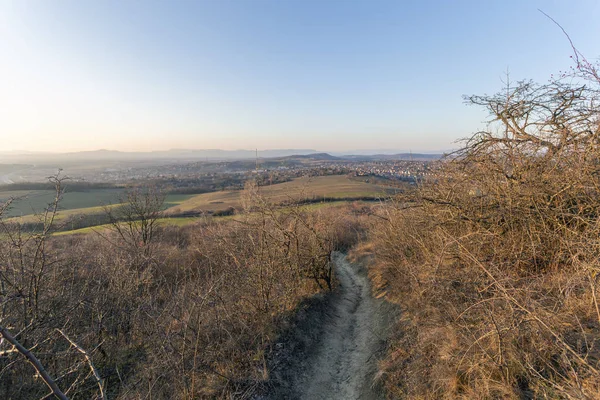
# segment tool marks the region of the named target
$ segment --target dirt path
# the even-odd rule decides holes
[[[348,262],[342,253],[333,253],[339,287],[327,298],[325,308],[306,316],[303,325],[318,324],[319,328],[317,334],[312,326],[314,339],[305,353],[293,352],[296,356],[304,359],[291,364],[285,376],[291,381],[286,386],[286,392],[278,391],[279,398],[300,399],[339,399],[350,400],[354,399],[369,400],[382,398],[381,391],[375,387],[373,380],[377,366],[377,360],[382,350],[386,333],[386,308],[382,301],[371,298],[370,284],[365,272],[361,267]]]

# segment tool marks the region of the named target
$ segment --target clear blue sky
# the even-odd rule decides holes
[[[570,46],[560,30],[536,9],[540,8],[558,20],[589,59],[600,55],[600,1],[466,1],[250,0],[174,1],[0,0],[0,151],[13,149],[63,151],[98,149],[145,150],[176,148],[312,148],[320,150],[381,149],[432,151],[455,147],[454,140],[477,130],[486,116],[480,109],[464,106],[461,95],[491,93],[501,88],[501,78],[508,67],[513,79],[531,78],[540,81],[570,66]]]

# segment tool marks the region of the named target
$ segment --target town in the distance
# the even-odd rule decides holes
[[[52,201],[55,192],[47,177],[60,175],[64,185],[60,207],[61,219],[68,222],[61,226],[61,231],[74,231],[104,224],[105,206],[122,203],[124,194],[133,187],[157,187],[165,196],[164,214],[166,223],[189,224],[199,217],[230,215],[242,209],[242,192],[249,182],[255,182],[274,203],[361,202],[384,201],[431,174],[442,154],[405,152],[393,154],[334,155],[313,150],[224,151],[220,150],[175,150],[159,152],[126,152],[100,150],[95,151],[68,153],[0,153],[0,201],[13,199],[7,216],[21,219],[21,223],[36,225],[35,214],[40,215]]]

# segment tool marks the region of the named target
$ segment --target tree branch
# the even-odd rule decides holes
[[[37,372],[47,386],[51,389],[54,396],[62,400],[68,400],[67,396],[62,392],[56,383],[47,372],[41,363],[33,353],[20,344],[10,333],[4,326],[0,326],[0,335],[16,348],[18,352],[24,356]]]

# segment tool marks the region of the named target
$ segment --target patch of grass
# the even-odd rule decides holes
[[[54,221],[58,222],[63,221],[69,218],[80,216],[86,217],[90,218],[91,217],[104,215],[104,206],[97,206],[93,207],[79,208],[74,209],[58,211]],[[32,214],[28,214],[30,215],[12,217],[11,220],[25,224],[30,223],[35,223],[39,221],[39,216]],[[118,204],[113,204],[106,206],[112,208],[121,206]]]
[[[6,215],[10,217],[31,215],[42,212],[54,200],[55,192],[51,190],[38,190],[28,191],[21,190],[17,191],[0,191],[0,202],[5,201],[11,197],[16,199],[12,204]],[[96,208],[104,204],[114,203],[118,202],[119,196],[123,193],[123,189],[98,189],[81,192],[69,192],[67,187],[60,204],[60,210],[66,210]],[[97,210],[87,210],[94,212]]]
[[[103,231],[107,229],[108,229],[108,225],[100,225],[98,226],[94,226],[83,228],[66,231],[55,232],[53,235],[54,236],[75,235],[73,234],[86,234],[98,231]]]
[[[158,224],[164,226],[177,226],[179,227],[189,225],[193,223],[197,222],[203,217],[174,217],[172,218],[162,218],[157,221]],[[83,228],[63,231],[57,232],[54,233],[54,236],[59,236],[77,234],[86,234],[98,231],[101,232],[105,230],[110,228],[110,224],[103,224],[101,225],[91,226]]]
[[[118,196],[123,191],[115,192],[115,189],[107,189],[112,193],[97,194],[106,190],[96,190],[92,193],[88,192],[66,193],[60,204],[60,210],[57,214],[56,221],[61,221],[69,218],[78,216],[89,217],[104,215],[104,210],[105,204],[109,207],[119,207]],[[54,192],[48,191],[6,191],[0,193],[0,201],[5,200],[12,197],[21,199],[14,202],[15,206],[11,207],[7,213],[7,217],[17,218],[20,223],[33,223],[38,221],[38,218],[33,211],[40,213],[53,199]],[[166,197],[164,205],[164,209],[174,207],[195,196],[192,194],[173,194]],[[74,205],[89,204],[91,206],[83,207],[74,207]],[[64,203],[67,198],[71,199],[65,206]],[[91,195],[98,195],[96,198]],[[81,196],[72,196],[77,194]],[[109,201],[104,201],[108,199],[112,199]]]
[[[195,194],[168,194],[165,199],[164,208],[167,209],[178,205],[189,199],[194,197],[198,195]]]

